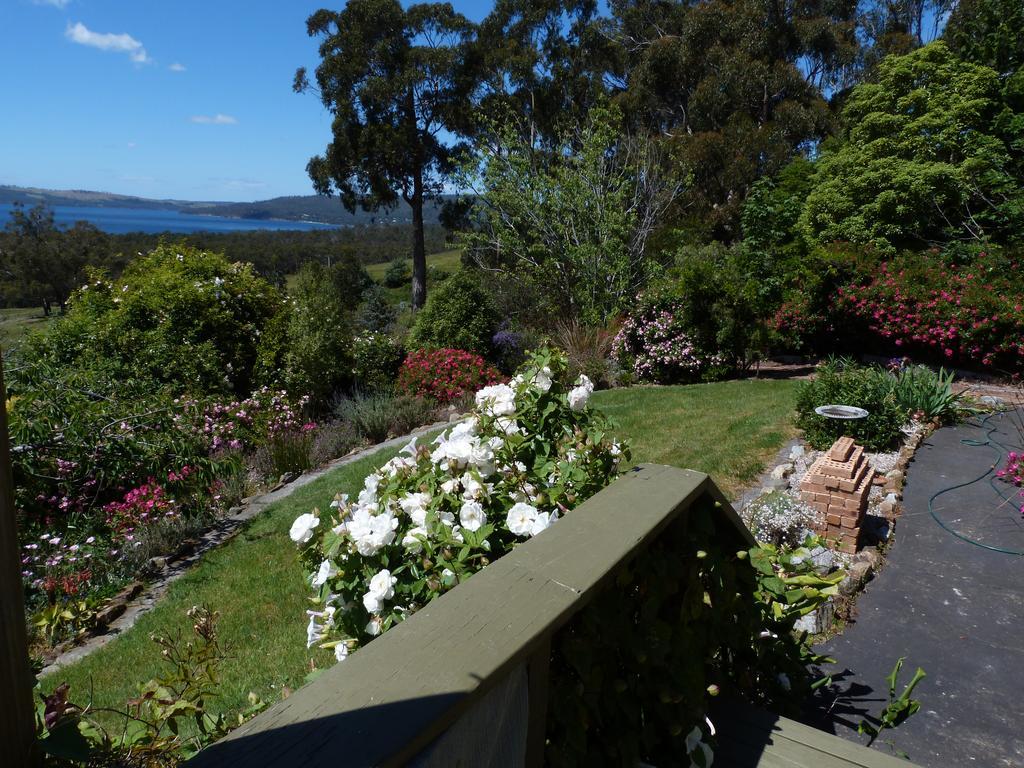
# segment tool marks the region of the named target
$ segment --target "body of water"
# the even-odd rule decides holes
[[[133,232],[156,233],[170,232],[175,233],[247,231],[264,230],[310,230],[335,228],[334,225],[285,220],[255,220],[191,214],[174,211],[113,207],[68,206],[57,206],[52,208],[56,224],[69,227],[78,221],[86,221],[106,233],[117,234]],[[7,224],[13,206],[9,204],[0,204],[0,228]]]

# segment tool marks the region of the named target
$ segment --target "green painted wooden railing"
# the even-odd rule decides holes
[[[429,605],[199,755],[188,765],[197,767],[324,766],[400,765],[414,759],[481,699],[525,666],[527,672],[528,708],[524,754],[509,755],[508,765],[541,765],[544,745],[547,673],[551,637],[596,594],[624,563],[647,548],[667,526],[707,495],[717,502],[738,547],[754,545],[749,532],[709,478],[702,473],[655,465],[643,465],[633,469],[539,536],[530,540]],[[811,766],[843,765],[888,766],[887,762],[870,762],[881,754],[844,742],[836,747],[840,755],[855,751],[864,762],[829,762],[832,754],[812,749],[821,762],[771,762],[764,765]],[[763,752],[744,748],[746,764],[754,766],[773,751],[770,731]],[[841,739],[821,733],[821,741]]]

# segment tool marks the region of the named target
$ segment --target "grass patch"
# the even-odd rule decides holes
[[[279,699],[283,689],[301,685],[313,662],[322,667],[333,663],[333,655],[326,651],[306,652],[304,607],[309,593],[295,548],[287,534],[294,517],[315,507],[326,510],[336,492],[357,493],[366,475],[398,452],[393,447],[333,471],[264,511],[249,526],[224,546],[205,555],[199,565],[173,583],[155,608],[141,617],[129,631],[79,662],[51,673],[41,681],[47,691],[66,681],[71,684],[72,700],[84,704],[91,689],[97,706],[123,708],[125,700],[138,694],[138,685],[163,673],[156,645],[149,639],[152,634],[168,635],[189,629],[185,613],[192,605],[207,604],[221,613],[220,636],[231,648],[230,658],[223,664],[219,700],[213,705],[216,710],[228,711],[245,707],[249,691],[253,691],[270,703]]]
[[[5,349],[18,342],[31,330],[42,330],[52,321],[53,317],[48,318],[43,315],[41,308],[9,308],[0,310],[0,345]]]
[[[307,652],[304,642],[306,621],[303,612],[309,591],[287,530],[296,516],[315,507],[326,509],[335,492],[357,493],[367,473],[393,456],[397,449],[390,449],[333,471],[269,508],[228,544],[206,555],[198,566],[173,584],[155,609],[143,616],[131,630],[78,663],[50,675],[42,681],[46,691],[67,680],[72,686],[73,700],[84,703],[91,688],[98,706],[120,706],[137,692],[137,686],[162,672],[156,647],[149,638],[152,633],[168,634],[187,629],[186,609],[196,604],[207,604],[221,613],[221,636],[234,650],[223,666],[220,698],[213,706],[225,711],[244,707],[250,690],[270,702],[278,700],[284,689],[300,686],[312,662],[324,667],[334,660],[327,651]],[[670,464],[708,472],[729,496],[754,479],[768,460],[793,433],[794,382],[735,381],[715,384],[674,387],[648,387],[598,392],[593,401],[617,422],[617,434],[631,442],[635,461]]]
[[[434,267],[453,274],[460,268],[462,251],[457,249],[427,255],[427,267]],[[366,265],[366,269],[371,278],[378,282],[382,281],[391,261]],[[412,259],[408,258],[406,262],[411,273],[412,267]]]
[[[764,467],[788,439],[796,434],[793,419],[797,383],[791,381],[743,380],[709,384],[663,387],[638,387],[597,392],[592,400],[614,420],[616,435],[629,441],[633,449],[633,462],[665,464],[709,473],[728,498],[735,498],[741,489],[755,481]]]

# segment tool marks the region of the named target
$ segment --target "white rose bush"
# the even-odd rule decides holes
[[[610,439],[606,419],[588,405],[594,385],[584,376],[570,381],[563,354],[543,349],[533,355],[510,381],[478,390],[471,416],[427,442],[413,440],[394,458],[369,475],[355,500],[339,493],[327,511],[313,510],[296,518],[289,534],[301,551],[313,591],[306,645],[333,649],[338,661],[519,544],[543,532],[611,481],[629,450]]]

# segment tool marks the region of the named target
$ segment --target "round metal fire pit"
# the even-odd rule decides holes
[[[866,418],[870,413],[864,409],[853,406],[834,404],[820,406],[815,408],[815,413],[826,418],[838,420],[857,420]]]

